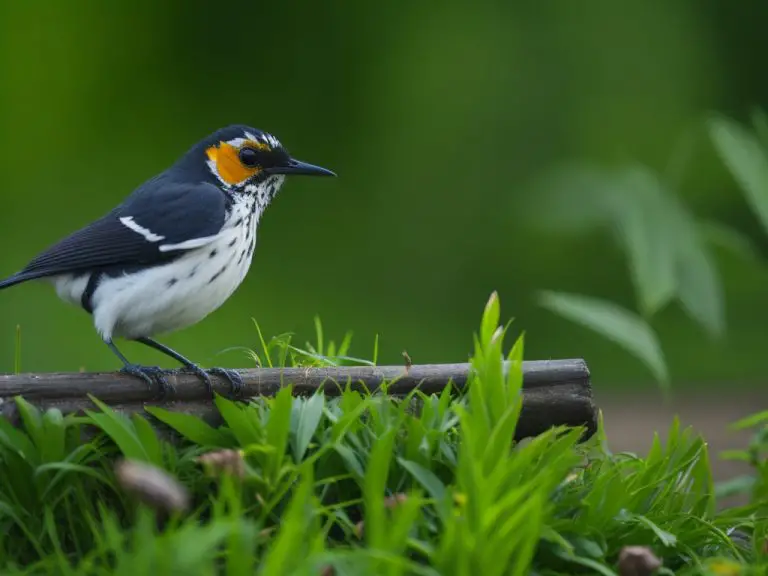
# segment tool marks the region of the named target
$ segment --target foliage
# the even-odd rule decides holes
[[[413,394],[402,400],[345,389],[339,398],[316,395],[294,398],[288,386],[272,398],[260,398],[243,405],[219,396],[214,400],[226,424],[216,428],[191,415],[148,407],[146,416],[125,417],[94,398],[96,409],[81,417],[63,416],[55,408],[42,413],[21,398],[16,400],[24,425],[19,429],[0,419],[0,562],[6,574],[320,574],[564,574],[583,573],[616,574],[618,557],[626,545],[647,545],[663,560],[665,573],[704,574],[711,562],[767,567],[765,465],[749,506],[717,512],[706,443],[674,422],[664,443],[657,436],[647,457],[611,453],[603,432],[580,444],[582,429],[557,428],[520,443],[511,442],[521,409],[523,339],[503,353],[506,328],[499,326],[500,302],[494,293],[485,309],[471,360],[473,374],[464,396]],[[180,481],[192,502],[186,511],[168,510],[126,489],[112,464],[118,457],[151,465]],[[345,356],[347,346],[323,345],[319,323],[317,344],[289,355],[285,337],[265,342],[261,360],[276,356],[298,362],[333,362],[333,352]],[[180,440],[162,439],[149,424],[154,419],[175,430]],[[747,536],[740,541],[728,535],[735,528]]]
[[[650,320],[673,300],[713,338],[723,337],[726,327],[722,280],[710,253],[710,244],[720,245],[755,260],[756,252],[747,239],[729,227],[697,218],[674,193],[680,184],[680,175],[671,168],[664,174],[656,173],[646,166],[630,162],[611,169],[584,162],[574,162],[552,169],[535,183],[535,196],[544,198],[542,223],[559,231],[582,232],[598,228],[610,230],[626,257],[636,296],[637,314],[615,303],[592,297],[551,291],[541,292],[539,304],[568,320],[578,323],[615,342],[644,363],[658,383],[667,390],[669,383],[667,363]],[[742,190],[751,209],[768,233],[768,118],[760,110],[753,114],[754,131],[720,115],[708,119],[707,128],[716,150]]]
[[[733,450],[722,453],[721,457],[725,459],[744,461],[750,465],[753,470],[753,474],[740,476],[718,487],[720,496],[729,496],[735,494],[748,494],[753,501],[768,504],[768,410],[745,417],[731,426],[735,430],[743,430],[749,428],[757,428],[747,448],[743,450]],[[768,509],[762,509],[763,514],[768,516]]]

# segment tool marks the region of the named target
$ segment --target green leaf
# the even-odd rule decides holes
[[[72,574],[73,571],[69,563],[65,560],[65,556],[58,533],[59,527],[55,521],[52,512],[50,508],[45,508],[43,516],[45,529],[49,540],[53,546],[55,552],[54,556],[58,565],[60,574]]]
[[[349,430],[354,430],[356,426],[360,426],[360,419],[365,411],[370,406],[371,398],[361,399],[358,393],[351,390],[346,390],[342,396],[340,405],[343,410],[342,415],[333,424],[331,428],[331,441],[336,443],[342,440]]]
[[[317,429],[322,418],[325,407],[325,399],[323,393],[314,394],[306,400],[299,398],[294,399],[294,411],[292,414],[292,427],[291,442],[294,459],[297,463],[301,462]]]
[[[44,445],[40,447],[42,459],[45,462],[60,461],[66,457],[66,430],[67,426],[60,410],[56,408],[52,408],[45,411],[42,417],[42,428]]]
[[[678,293],[679,300],[689,316],[701,324],[712,337],[720,337],[725,329],[725,317],[724,304],[720,279],[711,257],[701,246],[700,241],[687,238],[681,242],[677,264],[679,286]]]
[[[220,413],[242,448],[246,448],[252,444],[257,444],[261,442],[261,431],[257,423],[255,412],[251,407],[242,407],[236,403],[225,398],[217,394],[214,401]]]
[[[583,566],[592,570],[596,573],[606,576],[619,576],[617,573],[601,563],[591,559],[567,554],[568,553],[558,551],[558,555],[570,562]]]
[[[633,515],[631,517],[634,521],[643,525],[650,529],[659,539],[664,546],[673,547],[677,545],[678,540],[676,535],[662,529],[655,523],[643,515]]]
[[[414,478],[426,491],[432,499],[439,503],[443,501],[445,494],[445,486],[441,480],[430,470],[412,461],[398,458],[399,464],[414,477]]]
[[[754,427],[759,425],[768,424],[768,410],[763,410],[765,411],[758,412],[745,417],[731,424],[731,430],[741,430]]]
[[[183,550],[183,553],[178,553],[173,559],[174,572],[180,574],[215,574],[214,562],[223,543],[232,530],[236,529],[236,524],[220,522],[200,527],[195,525],[186,525],[176,532],[171,534],[170,538],[165,539],[170,549]],[[143,573],[140,569],[131,572],[135,574]]]
[[[484,310],[481,323],[481,331],[480,335],[483,346],[488,346],[499,324],[500,312],[500,304],[498,294],[493,292],[488,301]]]
[[[736,495],[749,494],[753,489],[758,480],[754,476],[742,475],[727,480],[717,484],[716,489],[716,495],[718,499],[731,497]]]
[[[266,425],[266,439],[268,444],[274,448],[274,451],[270,457],[271,468],[268,472],[273,479],[276,479],[286,454],[291,425],[292,391],[291,385],[281,388],[270,404],[269,418]]]
[[[668,303],[676,295],[677,283],[675,271],[676,256],[675,229],[670,221],[673,214],[668,209],[668,195],[660,180],[653,172],[642,166],[630,165],[618,171],[614,181],[614,192],[622,195],[622,200],[611,199],[616,232],[623,245],[629,260],[629,267],[641,307],[646,315],[651,315]]]
[[[281,519],[279,531],[266,554],[259,571],[264,576],[280,576],[299,573],[296,569],[307,557],[308,542],[313,538],[313,513],[311,508],[313,479],[311,466],[303,466],[302,471],[302,477],[295,490],[286,510]]]
[[[39,455],[32,440],[22,430],[18,429],[7,419],[0,417],[0,447],[4,447],[12,453],[17,455],[25,460],[34,467],[39,463]]]
[[[748,202],[763,226],[765,232],[768,232],[768,161],[765,150],[756,136],[749,130],[738,123],[724,116],[715,116],[709,120],[708,124],[710,136],[718,153],[745,195]]]
[[[390,427],[383,435],[376,439],[370,452],[363,482],[363,493],[365,524],[365,538],[367,545],[373,548],[385,548],[387,539],[386,528],[386,521],[384,503],[396,430]]]
[[[722,287],[713,262],[693,214],[655,172],[642,164],[630,163],[613,169],[603,168],[585,162],[569,168],[553,169],[543,192],[545,197],[551,197],[550,204],[560,207],[553,211],[548,208],[544,213],[559,223],[586,211],[590,216],[577,228],[610,228],[627,257],[629,271],[642,315],[648,317],[656,313],[674,299],[679,299],[686,313],[715,337],[723,334],[725,321]]]
[[[761,108],[755,108],[752,112],[751,117],[753,126],[763,148],[764,149],[768,149],[768,116]]]
[[[500,497],[488,511],[484,520],[490,530],[484,535],[486,550],[483,558],[485,564],[482,574],[508,574],[516,576],[528,576],[531,572],[531,565],[543,522],[543,504],[544,498],[540,490],[532,493],[528,490],[517,489],[509,492]],[[508,571],[501,567],[511,565]],[[492,523],[488,521],[493,518],[498,518]]]
[[[531,221],[537,228],[556,233],[583,233],[607,224],[611,217],[611,198],[616,198],[614,186],[608,171],[591,163],[577,160],[561,163],[548,169],[533,181],[527,192],[528,203],[527,212],[531,214]]]
[[[573,539],[574,554],[585,556],[595,559],[601,559],[605,557],[605,551],[602,546],[592,539],[583,537],[577,537]]]
[[[95,479],[107,486],[113,489],[115,488],[104,474],[93,467],[65,461],[63,462],[53,462],[41,465],[35,471],[35,476],[41,475],[49,471],[54,471],[58,472],[46,487],[41,499],[46,500],[50,492],[57,489],[67,474],[81,474]]]
[[[89,394],[89,398],[101,409],[101,413],[85,409],[85,412],[95,425],[102,429],[115,443],[126,458],[138,460],[145,462],[151,462],[151,458],[141,442],[129,419],[122,414],[116,412],[95,397]]]
[[[342,459],[348,470],[350,472],[354,475],[356,479],[361,480],[364,476],[364,469],[355,451],[343,444],[339,443],[334,445],[334,449]]]
[[[320,318],[316,315],[314,318],[314,324],[316,333],[317,343],[316,353],[321,356],[323,356],[325,351],[324,344],[322,324]]]
[[[727,226],[716,222],[709,222],[705,221],[698,224],[698,229],[700,236],[711,244],[725,249],[749,261],[756,262],[761,262],[761,257],[759,253],[748,237],[742,234],[733,228]]]
[[[137,438],[144,448],[149,458],[151,463],[159,467],[163,467],[162,446],[154,430],[146,419],[142,418],[139,414],[133,414],[132,419],[136,433]]]
[[[669,381],[668,370],[655,332],[641,317],[613,303],[581,295],[544,291],[539,294],[539,304],[562,317],[580,324],[617,343],[644,363],[663,387],[667,388]]]
[[[411,495],[405,501],[398,504],[392,511],[392,519],[387,524],[387,548],[389,553],[396,557],[402,557],[407,549],[410,537],[413,532],[419,516],[422,509],[423,503],[420,499]],[[409,573],[404,570],[400,573]]]
[[[33,546],[37,554],[42,557],[46,555],[46,554],[43,550],[42,544],[30,530],[29,526],[24,521],[18,513],[20,511],[0,500],[0,518],[7,517],[13,520],[16,525],[23,532],[26,537],[28,542]]]
[[[630,267],[644,316],[654,314],[676,295],[690,317],[699,323],[713,336],[721,335],[725,325],[722,288],[712,259],[700,234],[693,215],[667,187],[654,172],[642,165],[629,165],[619,171],[614,189],[626,198],[621,202],[614,201],[617,232],[622,240],[630,261]]]
[[[32,440],[39,453],[43,447],[45,442],[42,418],[39,410],[33,405],[28,402],[21,396],[16,396],[15,401],[22,421],[24,425],[24,429]]]
[[[234,444],[226,433],[212,427],[199,417],[193,415],[180,412],[171,411],[155,406],[145,406],[145,410],[153,416],[176,431],[180,434],[196,444],[205,447],[232,447]]]

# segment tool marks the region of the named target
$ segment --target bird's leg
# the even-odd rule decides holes
[[[224,368],[217,367],[208,369],[207,371],[169,347],[149,337],[136,338],[136,341],[167,355],[173,358],[182,364],[189,370],[200,377],[205,383],[210,393],[213,394],[213,389],[209,374],[218,374],[230,382],[230,391],[233,396],[239,395],[243,387],[243,382],[241,376],[236,371]]]
[[[111,340],[105,340],[105,342],[112,352],[121,360],[124,365],[121,372],[140,378],[145,381],[151,390],[154,379],[160,389],[161,398],[166,396],[168,392],[175,392],[174,387],[167,380],[162,369],[158,367],[151,367],[141,366],[131,363],[119,350]]]

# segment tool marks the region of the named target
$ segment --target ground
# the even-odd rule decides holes
[[[728,425],[743,417],[768,408],[768,387],[759,390],[728,392],[728,386],[723,385],[720,392],[711,391],[692,393],[677,392],[677,397],[669,405],[665,405],[659,393],[637,393],[620,395],[595,391],[595,402],[603,413],[608,438],[612,451],[630,451],[645,455],[650,446],[654,431],[658,430],[663,441],[675,414],[679,416],[682,424],[691,426],[706,439],[709,445],[713,473],[716,481],[721,481],[748,471],[748,467],[741,462],[725,461],[718,458],[718,454],[725,450],[745,448],[751,435],[750,431],[738,432],[729,430]]]

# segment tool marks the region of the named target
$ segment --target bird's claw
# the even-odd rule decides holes
[[[207,389],[210,394],[213,395],[213,389],[211,380],[209,376],[205,370],[198,366],[194,364],[190,364],[185,366],[181,371],[187,371],[201,378],[206,386]]]
[[[175,387],[169,383],[166,377],[166,371],[158,367],[150,366],[142,366],[131,364],[124,366],[120,372],[137,377],[146,382],[150,390],[155,382],[159,389],[161,399],[171,393],[175,393]]]
[[[207,370],[211,374],[216,374],[229,381],[230,385],[230,393],[234,398],[241,395],[244,385],[241,375],[237,371],[225,368],[218,367],[214,367]]]
[[[213,389],[210,375],[217,375],[229,381],[230,385],[230,396],[237,396],[242,391],[243,383],[241,376],[236,371],[224,368],[220,368],[216,367],[206,370],[196,365],[190,365],[185,367],[191,372],[200,377],[204,382],[210,394],[213,396]]]

